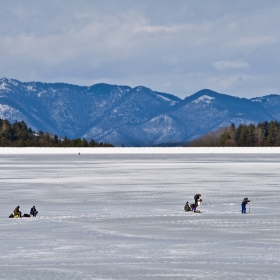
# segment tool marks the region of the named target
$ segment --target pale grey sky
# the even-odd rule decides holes
[[[233,1],[213,0],[83,0],[76,1],[72,0],[0,0],[0,46],[1,52],[0,77],[14,78],[23,81],[60,82],[82,85],[90,85],[101,82],[134,87],[140,85],[145,86],[157,91],[170,93],[183,98],[205,88],[236,96],[248,98],[270,94],[280,94],[280,51],[280,0],[237,0]]]

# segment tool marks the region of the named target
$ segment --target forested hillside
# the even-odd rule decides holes
[[[55,135],[51,135],[51,134],[40,131],[37,133],[30,128],[29,129],[24,121],[18,122],[17,121],[12,124],[7,120],[0,119],[0,146],[3,147],[113,147],[113,145],[107,143],[99,142],[95,142],[92,138],[89,142],[85,139],[78,138],[71,140],[66,137],[62,139]]]
[[[234,124],[228,127],[221,128],[216,131],[208,133],[205,135],[186,144],[186,146],[205,147],[226,147],[228,146],[245,147],[280,146],[280,123],[277,121],[269,121],[271,122],[264,121],[266,122],[261,122],[256,125],[252,124],[241,124],[236,128]]]

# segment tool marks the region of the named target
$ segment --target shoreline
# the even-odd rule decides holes
[[[66,148],[24,147],[2,147],[0,150],[0,155],[15,154],[80,154],[145,154],[280,154],[280,147],[131,147],[120,147],[112,148],[108,147],[104,148],[79,148],[81,147],[73,148]]]

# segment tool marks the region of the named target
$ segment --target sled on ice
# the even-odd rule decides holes
[[[24,214],[23,216],[17,215],[15,215],[11,213],[9,217],[10,218],[20,218],[27,217],[31,217],[31,215],[29,214]]]

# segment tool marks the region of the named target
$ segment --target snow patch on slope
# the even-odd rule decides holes
[[[253,102],[262,102],[263,100],[263,98],[255,98],[250,100]]]
[[[161,95],[157,94],[156,93],[156,97],[169,102],[172,101],[170,99]]]
[[[159,115],[155,117],[150,120],[150,122],[164,123],[167,124],[165,123],[170,123],[172,122],[172,118],[168,117],[170,116],[164,115]]]
[[[26,119],[22,114],[21,112],[15,109],[14,108],[4,104],[0,104],[0,119],[6,119],[13,120],[20,119],[24,120]]]
[[[30,86],[26,86],[27,91],[35,91],[37,90],[32,87],[34,86],[28,85]]]
[[[0,90],[11,91],[10,87],[9,89],[8,86],[8,85],[5,81],[1,83],[0,86]]]
[[[36,95],[39,97],[43,96],[41,95],[47,92],[44,90],[40,92]]]
[[[167,97],[157,94],[156,93],[156,97],[165,101],[170,102],[170,106],[171,104],[172,106],[177,104],[178,102],[179,101],[174,101]]]
[[[204,95],[202,96],[197,99],[193,101],[192,102],[192,103],[197,104],[201,102],[207,103],[208,105],[211,101],[212,100],[216,99],[213,97],[211,97],[207,95]]]

